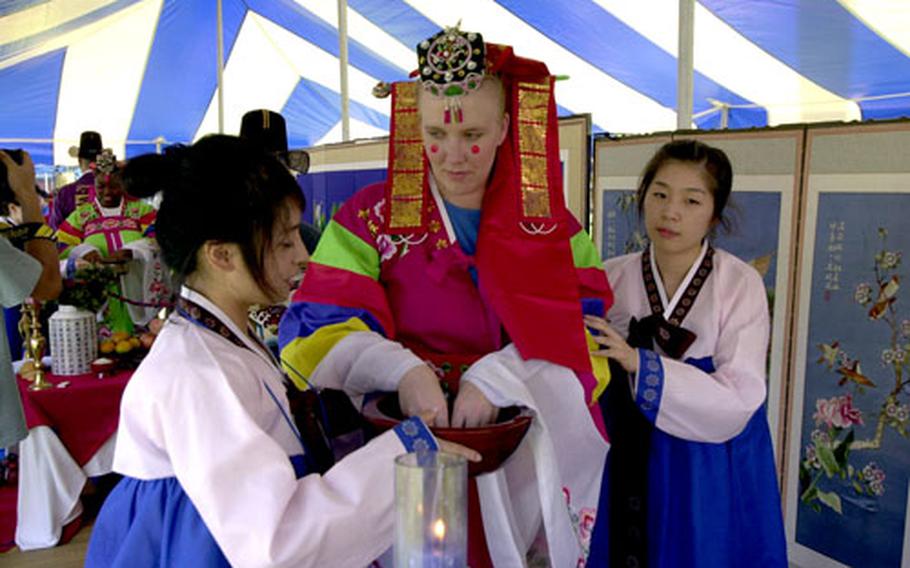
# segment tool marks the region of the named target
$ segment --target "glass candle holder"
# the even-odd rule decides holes
[[[462,568],[466,566],[467,548],[467,463],[464,457],[436,452],[419,452],[400,455],[395,461],[396,516],[394,554],[396,568]]]

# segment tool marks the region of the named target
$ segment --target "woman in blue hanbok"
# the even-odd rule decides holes
[[[588,317],[586,323],[598,333],[599,355],[609,357],[615,374],[601,402],[612,444],[605,469],[600,512],[594,534],[589,566],[710,567],[739,566],[786,567],[786,549],[772,445],[765,409],[769,313],[764,283],[756,270],[738,258],[711,245],[708,234],[721,222],[732,186],[732,169],[724,152],[693,140],[680,140],[664,145],[647,165],[638,190],[638,202],[650,242],[645,251],[607,260],[605,267],[616,298],[606,320]]]

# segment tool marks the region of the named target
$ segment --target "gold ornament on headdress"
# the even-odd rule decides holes
[[[389,160],[390,164],[389,181],[390,185],[389,216],[389,228],[392,233],[406,232],[423,226],[423,208],[426,196],[424,189],[424,159],[419,116],[417,106],[417,96],[418,84],[411,82],[404,82],[393,85],[394,92],[392,113]]]
[[[387,82],[383,81],[379,81],[372,89],[372,95],[376,98],[386,98],[391,95],[391,85]]]
[[[549,190],[547,151],[547,122],[551,92],[549,80],[541,83],[522,82],[518,83],[518,111],[517,116],[519,139],[519,166],[520,172],[522,215],[526,218],[546,218],[551,216],[551,208]]]

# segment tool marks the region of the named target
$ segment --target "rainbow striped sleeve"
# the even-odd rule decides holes
[[[282,363],[290,377],[300,389],[307,388],[305,380],[333,347],[350,333],[358,331],[374,331],[392,339],[395,334],[394,323],[384,290],[379,282],[380,256],[368,235],[357,224],[363,220],[354,215],[356,207],[342,207],[324,231],[301,286],[294,295],[293,302],[279,324],[279,341]]]
[[[55,234],[60,259],[64,260],[68,258],[73,248],[82,243],[84,239],[84,232],[82,229],[81,219],[75,214],[71,214],[58,228]]]
[[[612,305],[613,301],[613,295],[603,267],[595,246],[586,232],[580,228],[570,241],[575,268],[578,276],[583,313],[603,317]],[[591,356],[591,363],[594,376],[596,380],[596,386],[591,394],[590,404],[595,402],[605,390],[610,380],[609,364],[607,358]],[[600,348],[594,341],[590,331],[585,329],[589,352]]]
[[[603,316],[613,304],[613,294],[601,261],[594,245],[589,236],[583,229],[579,228],[570,241],[576,273],[579,279],[579,294],[582,299],[584,314]]]
[[[143,202],[140,207],[139,212],[140,217],[139,220],[142,231],[143,237],[148,238],[155,238],[155,221],[157,213],[156,209],[150,205]]]

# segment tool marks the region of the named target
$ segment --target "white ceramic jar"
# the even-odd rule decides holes
[[[51,371],[56,375],[76,375],[90,372],[91,362],[97,358],[97,330],[95,314],[66,305],[61,305],[58,310],[49,318],[49,339],[50,353],[52,358]]]

